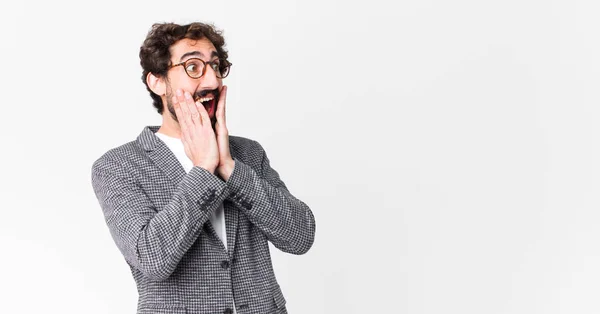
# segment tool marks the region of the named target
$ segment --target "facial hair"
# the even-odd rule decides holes
[[[216,107],[218,103],[219,97],[219,89],[213,90],[206,90],[197,92],[193,98],[195,99],[198,97],[203,97],[211,93],[214,95],[215,103],[216,103],[215,108],[215,113],[214,117],[210,117],[212,130],[216,132],[215,123],[216,125]],[[172,90],[170,87],[167,90],[166,98],[167,100],[167,108],[171,116],[171,118],[179,124],[175,110],[173,104],[172,99],[173,95]]]

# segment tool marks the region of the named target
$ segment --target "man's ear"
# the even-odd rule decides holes
[[[146,82],[151,90],[156,94],[160,96],[162,96],[166,94],[166,88],[165,79],[161,77],[158,77],[151,73],[148,73],[146,77]]]

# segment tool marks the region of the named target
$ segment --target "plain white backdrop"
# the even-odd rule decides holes
[[[259,140],[291,192],[311,206],[317,221],[316,242],[307,255],[295,256],[272,250],[276,274],[288,303],[289,313],[524,313],[600,313],[600,127],[600,5],[599,1],[543,0],[280,1],[38,1],[2,2],[0,10],[2,122],[0,126],[0,189],[2,205],[0,219],[0,313],[135,313],[137,293],[130,271],[111,238],[91,186],[91,165],[104,151],[135,139],[144,126],[162,123],[141,80],[138,51],[153,22],[213,22],[224,31],[233,67],[228,79],[228,121],[230,133]]]

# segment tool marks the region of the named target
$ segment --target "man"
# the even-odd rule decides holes
[[[275,277],[271,262],[268,241],[284,252],[302,254],[308,251],[314,241],[315,219],[308,206],[290,194],[276,171],[271,168],[266,154],[257,141],[228,135],[225,116],[227,87],[222,84],[231,66],[221,33],[212,26],[201,23],[183,24],[154,24],[141,48],[140,55],[144,82],[163,121],[162,126],[146,126],[136,140],[110,150],[94,162],[92,169],[92,184],[114,241],[130,267],[139,293],[137,313],[286,313],[285,300]]]

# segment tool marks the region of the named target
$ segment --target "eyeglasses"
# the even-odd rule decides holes
[[[183,66],[188,76],[195,79],[202,77],[206,72],[206,66],[209,65],[213,70],[218,78],[225,78],[229,74],[231,63],[227,61],[222,61],[218,59],[208,62],[208,63],[198,58],[191,58],[183,62],[173,65],[169,66],[169,70],[170,69],[177,66]]]

